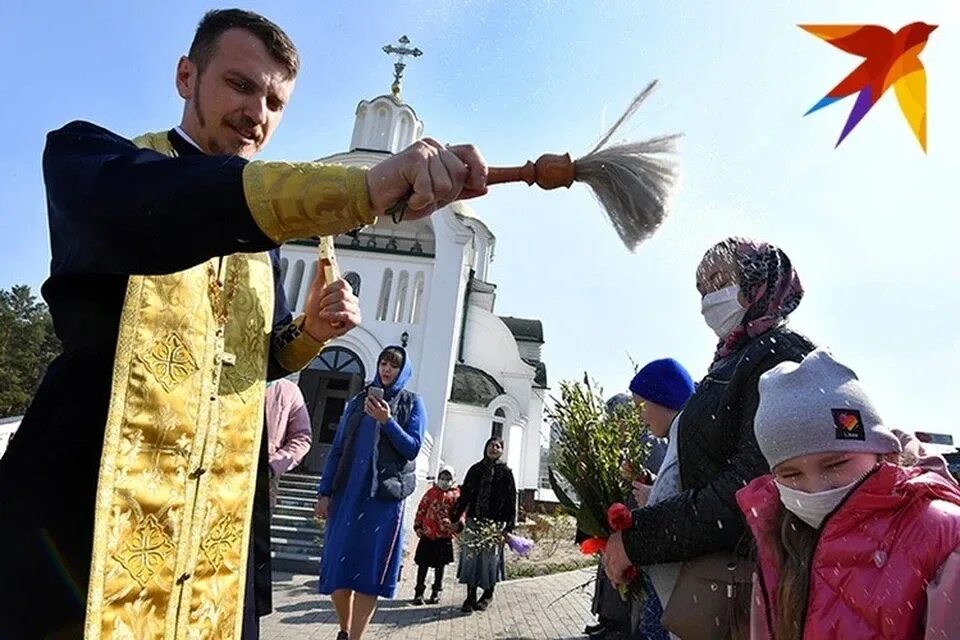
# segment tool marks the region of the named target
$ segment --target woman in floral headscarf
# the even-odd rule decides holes
[[[604,560],[608,575],[615,584],[621,584],[630,565],[643,566],[685,562],[719,552],[748,553],[749,539],[734,494],[752,479],[769,472],[753,433],[753,420],[758,402],[758,376],[784,360],[800,361],[815,345],[786,326],[789,317],[804,296],[800,280],[787,254],[769,243],[730,237],[707,250],[697,270],[697,288],[702,300],[702,313],[707,324],[720,339],[708,371],[672,428],[676,430],[676,460],[664,460],[663,468],[679,476],[668,484],[675,487],[675,495],[661,496],[656,503],[633,512],[633,528],[609,539]],[[662,601],[667,604],[677,580],[677,573],[669,581],[658,580],[656,586]]]

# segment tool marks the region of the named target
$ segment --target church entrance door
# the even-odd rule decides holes
[[[331,445],[347,401],[362,389],[365,378],[365,369],[359,357],[352,351],[343,347],[330,347],[321,352],[318,356],[300,375],[299,384],[311,417],[312,435],[312,445],[300,468],[311,473],[320,473]]]

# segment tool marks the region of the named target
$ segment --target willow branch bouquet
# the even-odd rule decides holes
[[[549,478],[551,486],[562,508],[576,519],[580,530],[592,537],[581,543],[581,551],[586,555],[601,554],[610,535],[624,527],[626,507],[622,503],[631,490],[630,481],[623,473],[624,462],[635,468],[641,467],[649,454],[649,447],[642,438],[646,428],[633,406],[619,406],[611,412],[607,411],[601,389],[586,378],[583,383],[561,382],[560,399],[555,398],[548,415],[554,424],[555,439],[551,444]]]

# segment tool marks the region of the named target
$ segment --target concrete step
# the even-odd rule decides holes
[[[307,527],[314,527],[315,525],[313,518],[307,519],[299,515],[289,515],[281,513],[274,513],[271,519],[271,525],[291,526],[300,528]]]
[[[307,478],[299,478],[295,477],[291,478],[287,476],[281,476],[279,484],[280,489],[282,490],[286,488],[304,488],[313,490],[315,494],[320,480],[315,480]]]
[[[271,534],[271,549],[275,549],[282,550],[294,553],[310,555],[319,553],[321,546],[313,539],[283,537]]]
[[[319,474],[312,474],[292,472],[289,472],[280,476],[280,483],[291,482],[311,483],[315,484],[318,483],[321,477]]]
[[[281,514],[293,516],[299,516],[311,521],[313,520],[315,511],[313,506],[286,504],[278,503],[274,510],[273,514]]]
[[[320,564],[319,548],[316,555],[306,556],[281,550],[271,550],[271,567],[272,571],[279,571],[298,574],[311,575],[318,575]]]
[[[317,492],[315,488],[301,488],[293,486],[285,486],[280,489],[278,495],[293,497],[308,498],[315,501],[317,496]]]
[[[277,506],[281,506],[304,507],[312,510],[316,503],[316,497],[307,498],[303,496],[292,496],[281,494],[278,494]]]
[[[296,539],[307,540],[311,542],[317,538],[322,538],[324,534],[323,530],[310,526],[292,526],[272,524],[270,530],[272,536]]]

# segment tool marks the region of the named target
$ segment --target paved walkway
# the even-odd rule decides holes
[[[411,603],[412,583],[401,584],[398,601],[382,601],[365,636],[365,640],[444,640],[449,639],[506,640],[583,639],[582,630],[588,619],[593,584],[578,589],[593,578],[596,570],[582,570],[557,575],[504,582],[498,585],[493,605],[487,611],[466,615],[459,611],[465,595],[465,587],[453,584],[453,578],[448,576],[440,605],[415,607]],[[262,620],[261,633],[262,640],[334,640],[339,629],[330,599],[317,594],[317,577],[274,573],[274,613]],[[455,574],[455,565],[450,565],[447,573]]]

